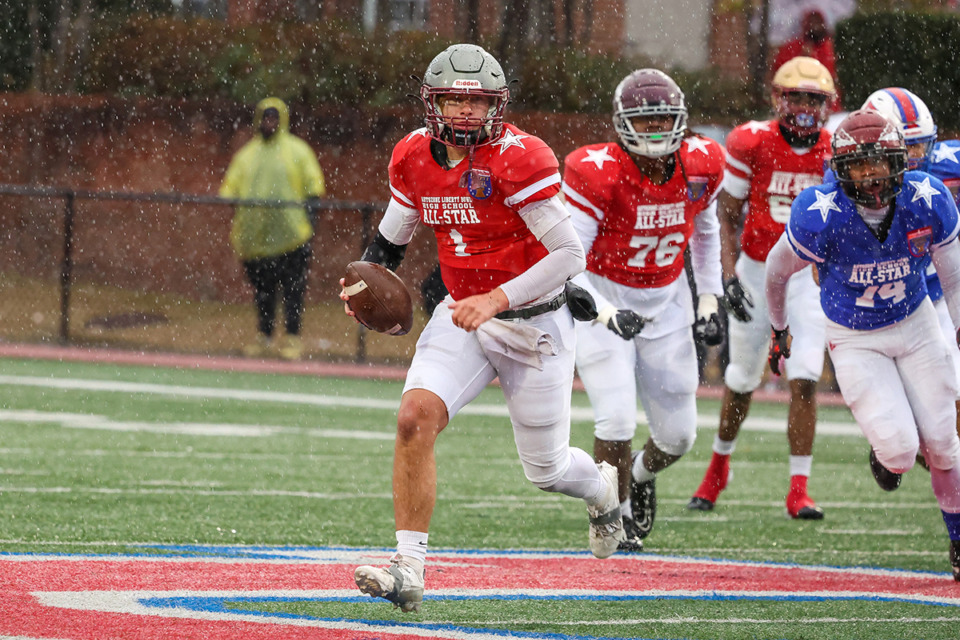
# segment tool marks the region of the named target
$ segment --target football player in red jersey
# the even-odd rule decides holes
[[[718,432],[713,445],[713,455],[702,482],[689,503],[688,509],[712,510],[730,475],[730,459],[741,424],[748,413],[753,391],[760,385],[766,363],[769,338],[769,321],[764,292],[765,258],[784,230],[794,198],[806,187],[820,184],[830,152],[830,135],[823,127],[835,90],[830,72],[814,58],[796,57],[782,65],[773,77],[772,98],[778,119],[749,122],[734,129],[726,139],[727,168],[719,203],[725,295],[724,302],[729,312],[728,339],[730,360],[725,372],[725,388]],[[822,372],[825,349],[825,320],[813,274],[809,267],[792,277],[788,310],[793,336],[792,356],[785,369],[791,395],[787,429],[790,452],[790,487],[785,501],[789,516],[801,519],[823,519],[823,512],[808,495],[807,482],[811,470],[816,418],[816,385]],[[747,207],[741,237],[736,237],[745,203]]]
[[[724,174],[725,154],[718,142],[687,132],[687,109],[682,91],[669,76],[655,69],[641,69],[630,74],[615,88],[613,121],[620,141],[584,146],[565,157],[563,190],[575,227],[587,253],[587,271],[573,280],[593,294],[599,313],[596,321],[577,323],[577,369],[594,408],[595,426],[594,457],[618,467],[620,480],[619,492],[626,539],[619,548],[639,552],[653,525],[656,509],[655,476],[691,449],[696,434],[698,370],[693,331],[708,344],[718,344],[723,338],[718,312],[718,296],[722,295],[719,225],[716,214],[716,199]],[[649,423],[650,435],[641,451],[631,454],[631,443],[635,433],[638,394]],[[684,253],[689,241],[698,300],[695,321],[691,291],[684,273]]]
[[[584,269],[584,252],[559,194],[560,178],[556,156],[543,141],[502,121],[508,98],[507,82],[498,61],[477,45],[462,44],[449,47],[429,64],[420,92],[426,111],[426,126],[407,135],[395,147],[388,171],[392,197],[375,237],[362,258],[396,269],[416,228],[427,225],[436,235],[441,273],[450,295],[437,306],[418,341],[400,404],[394,456],[393,486],[397,549],[389,567],[361,566],[355,570],[355,581],[362,592],[389,600],[404,611],[419,611],[422,599],[428,531],[436,496],[435,440],[453,416],[498,376],[506,399],[519,456],[527,479],[540,489],[585,499],[590,520],[589,546],[596,557],[613,554],[623,536],[615,467],[595,464],[589,453],[569,446],[575,332],[571,311],[565,303],[565,281]]]

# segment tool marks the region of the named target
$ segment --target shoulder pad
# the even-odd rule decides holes
[[[790,223],[791,231],[803,230],[813,232],[818,232],[827,227],[832,219],[843,213],[844,207],[849,206],[837,183],[831,183],[809,187],[803,190],[796,198],[791,208]]]

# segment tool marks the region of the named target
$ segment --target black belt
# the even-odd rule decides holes
[[[503,320],[522,319],[527,319],[559,309],[566,303],[566,297],[565,293],[561,293],[550,301],[528,307],[514,310],[509,310],[496,314],[495,318]]]

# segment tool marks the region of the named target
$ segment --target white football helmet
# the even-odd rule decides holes
[[[468,147],[490,143],[499,138],[503,130],[503,113],[509,98],[509,91],[503,70],[495,58],[481,47],[470,44],[459,44],[451,46],[436,56],[427,68],[419,93],[426,110],[425,123],[432,137],[452,146]],[[442,96],[451,94],[469,96],[484,96],[490,98],[491,104],[479,130],[466,131],[449,126],[447,119],[443,117],[438,99]]]
[[[912,170],[924,168],[930,159],[937,136],[937,127],[928,108],[920,98],[908,90],[898,87],[889,87],[875,92],[868,97],[862,108],[868,108],[879,112],[898,124],[908,148],[917,145],[923,145],[923,154],[919,157],[911,157],[908,161],[908,168]]]

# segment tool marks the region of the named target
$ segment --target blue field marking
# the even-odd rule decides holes
[[[227,607],[227,603],[328,602],[372,602],[368,596],[341,598],[307,598],[261,597],[238,598],[234,597],[191,597],[154,598],[144,598],[137,600],[141,604],[149,607],[183,609],[228,615],[249,615],[292,620],[307,620],[337,624],[360,624],[375,627],[398,627],[411,631],[453,632],[466,635],[493,636],[500,638],[520,638],[550,640],[624,640],[618,637],[587,636],[568,634],[514,631],[492,628],[476,628],[459,625],[353,618],[323,617],[286,613],[280,613],[232,608]],[[455,597],[449,598],[424,596],[425,601],[481,599],[481,597]],[[632,640],[662,640],[664,639],[636,638]]]

